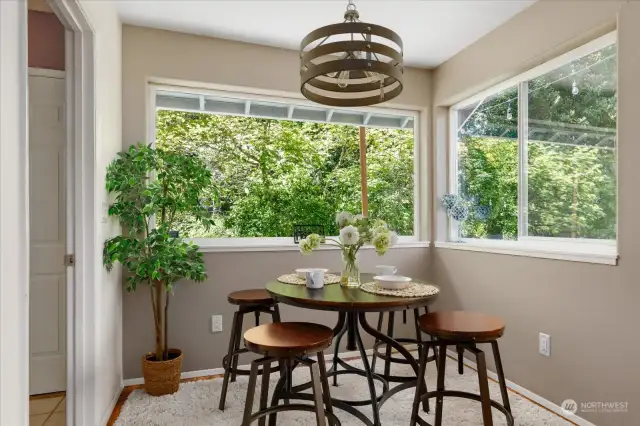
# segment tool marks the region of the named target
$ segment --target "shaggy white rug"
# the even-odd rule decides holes
[[[219,411],[218,406],[222,385],[222,379],[183,383],[176,394],[160,397],[151,397],[141,390],[134,390],[126,401],[116,422],[115,426],[240,426],[247,389],[248,376],[240,376],[235,383],[230,383],[225,411]],[[571,423],[510,391],[509,395],[516,426],[571,425]],[[482,425],[481,409],[478,402],[457,398],[444,398],[443,424],[448,426],[455,425],[465,426]],[[381,410],[381,423],[386,426],[408,425],[414,396],[414,389],[408,389],[397,394],[385,403]],[[368,399],[368,387],[366,379],[353,375],[341,375],[338,387],[331,386],[332,396],[344,399]],[[464,375],[458,375],[455,361],[448,359],[445,388],[475,392],[479,392],[476,372],[466,367]],[[315,426],[314,414],[305,412],[287,412],[278,414],[278,426]],[[344,426],[362,426],[361,422],[347,413],[336,409],[336,414]],[[436,371],[434,363],[428,363],[427,382],[429,390],[435,389]],[[309,380],[308,368],[300,367],[294,371],[294,382],[301,383]],[[398,375],[410,375],[411,369],[408,365],[392,365],[392,373]],[[490,381],[490,391],[493,399],[501,401],[498,384]],[[507,425],[504,416],[494,408],[494,425]],[[436,400],[432,399],[432,412],[428,414],[421,412],[423,418],[433,425],[433,415]],[[277,380],[277,374],[273,374],[270,384],[272,392]],[[260,385],[258,381],[255,400],[257,412]],[[370,419],[371,408],[359,407]],[[353,366],[361,366],[361,361],[352,361]],[[379,362],[377,366],[378,372],[384,363]]]

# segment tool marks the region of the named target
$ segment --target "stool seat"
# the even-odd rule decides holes
[[[233,292],[228,295],[228,302],[235,305],[259,305],[270,304],[274,303],[274,301],[270,294],[264,289],[252,289],[248,290],[244,290]]]
[[[478,313],[462,311],[453,311],[449,312],[435,312],[422,315],[419,320],[419,324],[422,331],[439,339],[459,341],[491,341],[499,338],[504,334],[505,324],[501,318],[494,316]]]
[[[266,324],[251,329],[245,332],[244,336],[245,346],[253,352],[270,356],[281,357],[293,357],[302,356],[308,353],[314,353],[322,351],[330,346],[333,338],[333,330],[328,327],[312,323],[296,322],[282,322]]]

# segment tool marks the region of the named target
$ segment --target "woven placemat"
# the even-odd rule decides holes
[[[376,282],[368,282],[361,285],[360,289],[366,292],[381,295],[401,297],[424,297],[434,295],[439,293],[439,289],[434,286],[426,284],[410,283],[409,286],[403,289],[393,290],[381,288]]]
[[[278,281],[288,284],[297,285],[306,285],[306,279],[299,277],[295,272],[290,274],[286,274],[278,277]],[[325,274],[324,283],[326,285],[332,284],[336,284],[340,283],[341,277],[337,275],[333,274]]]

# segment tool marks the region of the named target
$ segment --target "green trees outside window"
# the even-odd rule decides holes
[[[518,219],[525,218],[522,235],[534,237],[551,237],[614,240],[616,236],[616,98],[617,76],[616,45],[611,45],[569,63],[521,85],[512,87],[482,101],[455,111],[458,123],[458,193],[475,204],[488,207],[488,215],[484,217],[471,216],[459,226],[460,237],[468,238],[518,239]],[[526,164],[519,164],[518,137],[519,123],[527,131],[520,138]],[[518,190],[521,183],[527,184],[521,193],[527,198],[523,209],[518,207]],[[526,99],[525,109],[519,100]],[[527,116],[518,116],[524,110]]]
[[[214,225],[207,230],[189,215],[180,217],[175,226],[183,237],[292,237],[294,224],[323,224],[327,235],[337,235],[338,230],[333,219],[338,211],[361,211],[360,159],[358,127],[354,126],[165,110],[158,110],[156,117],[156,147],[161,150],[193,153],[202,159],[211,171],[214,178],[203,202],[212,212]],[[369,215],[373,218],[384,218],[399,235],[414,235],[414,135],[412,130],[367,128],[367,156]]]

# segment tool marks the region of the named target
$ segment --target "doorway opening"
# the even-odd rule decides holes
[[[73,223],[68,201],[68,143],[66,119],[66,107],[67,83],[65,45],[65,27],[47,3],[28,1],[28,47],[29,177],[29,225],[30,229],[29,312],[29,425],[34,426],[66,425],[67,358],[67,291],[69,258],[66,254],[73,234]]]

